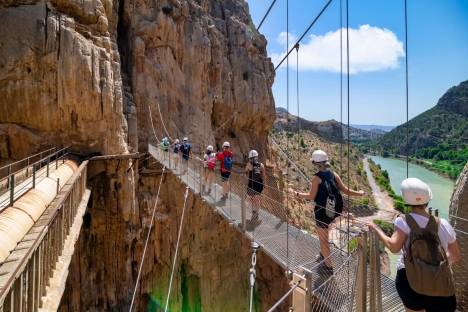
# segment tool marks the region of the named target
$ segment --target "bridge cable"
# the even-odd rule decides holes
[[[261,21],[257,29],[258,32],[259,30],[267,16],[268,16],[269,13],[276,1],[277,0],[273,0],[273,1],[265,15]]]
[[[158,109],[160,118],[164,129],[168,137],[172,142],[173,140],[170,136],[165,126],[162,116],[159,103],[159,97],[157,100]],[[169,116],[169,111],[168,114]]]
[[[178,236],[175,253],[173,265],[171,273],[171,276],[170,281],[166,303],[165,311],[169,311],[167,309],[168,307],[171,289],[176,262],[177,258],[178,250],[182,228],[184,217],[184,216],[188,194],[189,186],[188,187],[187,185],[186,190],[184,197],[184,204],[181,219]]]
[[[131,312],[133,307],[135,297],[137,288],[141,273],[142,267],[143,265],[146,252],[149,239],[153,225],[154,218],[157,204],[159,198],[160,190],[162,184],[162,180],[164,176],[165,168],[165,166],[163,166],[160,183],[159,184],[157,196],[155,202],[153,209],[151,221],[150,226],[148,230],[148,234],[146,240],[144,249],[141,262],[138,273],[136,284],[134,290],[130,307],[129,311]]]
[[[153,132],[153,134],[155,138],[158,143],[159,145],[160,143],[160,142],[156,134],[153,121],[152,116],[152,114],[150,105],[148,105],[150,115],[150,119]]]
[[[347,198],[348,210],[347,231],[347,239],[349,242],[350,230],[350,220],[349,216],[350,202],[350,194],[349,190],[350,184],[350,87],[350,82],[349,65],[350,61],[349,52],[349,0],[346,0],[346,23],[347,29],[346,33],[347,41],[346,47],[347,45],[347,116],[348,114],[347,121],[347,159],[348,157],[347,170],[348,179],[347,183],[348,191]],[[349,289],[349,274],[348,276],[348,291]],[[350,253],[349,246],[348,248],[348,254]]]
[[[299,60],[298,56],[299,44],[298,42],[295,46],[296,50],[296,83],[297,103],[297,117],[298,147],[298,153],[297,158],[299,164],[301,153],[301,149],[300,151],[301,146],[301,142],[300,129],[301,131],[300,122],[300,112],[299,87]]]
[[[406,55],[405,59],[406,61],[406,176],[408,179],[409,171],[409,124],[408,120],[409,116],[409,101],[408,96],[409,92],[408,83],[408,33],[407,28],[408,30],[407,23],[407,1],[405,0],[405,49]]]
[[[342,40],[342,28],[343,30],[342,21],[342,0],[340,0],[340,124],[341,128],[340,137],[340,173],[340,177],[342,174],[343,152],[343,135],[344,137],[343,130],[343,76],[343,64],[342,57],[343,59]],[[340,230],[342,227],[342,220],[341,215],[339,220],[340,224]],[[340,232],[340,239],[342,239],[342,232]]]
[[[317,16],[307,29],[295,44],[300,43],[300,41],[304,38],[307,33],[312,27],[318,19],[323,13],[332,1],[333,0],[329,0],[329,1],[322,10]],[[289,54],[293,51],[294,47],[293,47],[286,55],[279,64],[275,67],[275,72],[279,66],[284,62],[284,60],[288,58]],[[289,48],[289,46],[287,42],[287,51]]]

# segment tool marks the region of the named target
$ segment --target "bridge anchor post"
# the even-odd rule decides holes
[[[312,311],[312,272],[306,268],[300,267],[297,274],[293,274],[292,279],[292,286],[299,285],[293,290],[292,302],[292,306],[290,311],[298,312],[305,312]]]
[[[356,238],[358,245],[359,251],[357,257],[358,264],[356,278],[355,296],[356,304],[356,312],[366,312],[367,290],[367,232],[363,231],[360,236]]]

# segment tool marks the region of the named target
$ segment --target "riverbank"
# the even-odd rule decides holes
[[[365,171],[366,169],[367,177],[368,181],[372,189],[372,194],[377,205],[379,209],[375,214],[370,216],[364,217],[360,217],[359,220],[364,222],[378,219],[384,221],[389,222],[393,222],[400,212],[394,209],[394,200],[385,192],[380,189],[375,180],[369,166],[368,159],[364,157],[363,162]]]
[[[410,163],[435,173],[441,177],[449,180],[453,182],[454,182],[458,179],[459,175],[459,172],[456,177],[452,177],[448,174],[437,169],[433,167],[434,163],[430,161],[423,159],[415,159],[411,157],[410,156],[409,163]],[[389,155],[390,156],[385,157],[384,156],[375,154],[375,155],[368,154],[369,157],[376,156],[380,157],[385,158],[393,159],[401,161],[406,162],[406,156],[402,156],[397,157]]]

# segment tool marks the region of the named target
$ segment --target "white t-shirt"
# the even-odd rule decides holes
[[[216,154],[214,153],[209,154],[211,155],[205,154],[204,155],[204,159],[206,162],[204,165],[205,168],[209,167],[208,166],[208,162],[211,160],[215,160],[216,156]]]
[[[440,226],[438,231],[438,235],[442,245],[446,252],[448,249],[448,244],[455,242],[456,238],[455,232],[452,226],[445,220],[441,218]],[[396,265],[398,270],[404,268],[405,268],[404,259],[407,250],[409,246],[410,232],[411,232],[410,228],[404,220],[400,216],[394,221],[394,226],[396,226],[408,235],[404,245],[401,251],[401,255]],[[426,228],[429,218],[417,214],[409,213],[421,228]]]

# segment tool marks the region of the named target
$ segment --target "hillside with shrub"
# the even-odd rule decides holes
[[[408,154],[413,162],[420,164],[447,175],[454,180],[468,161],[468,80],[459,85],[451,88],[440,98],[436,106],[411,119],[408,123]],[[366,153],[376,153],[386,157],[390,156],[397,157],[407,154],[407,124],[402,124],[390,132],[375,140],[364,144],[360,149]]]

